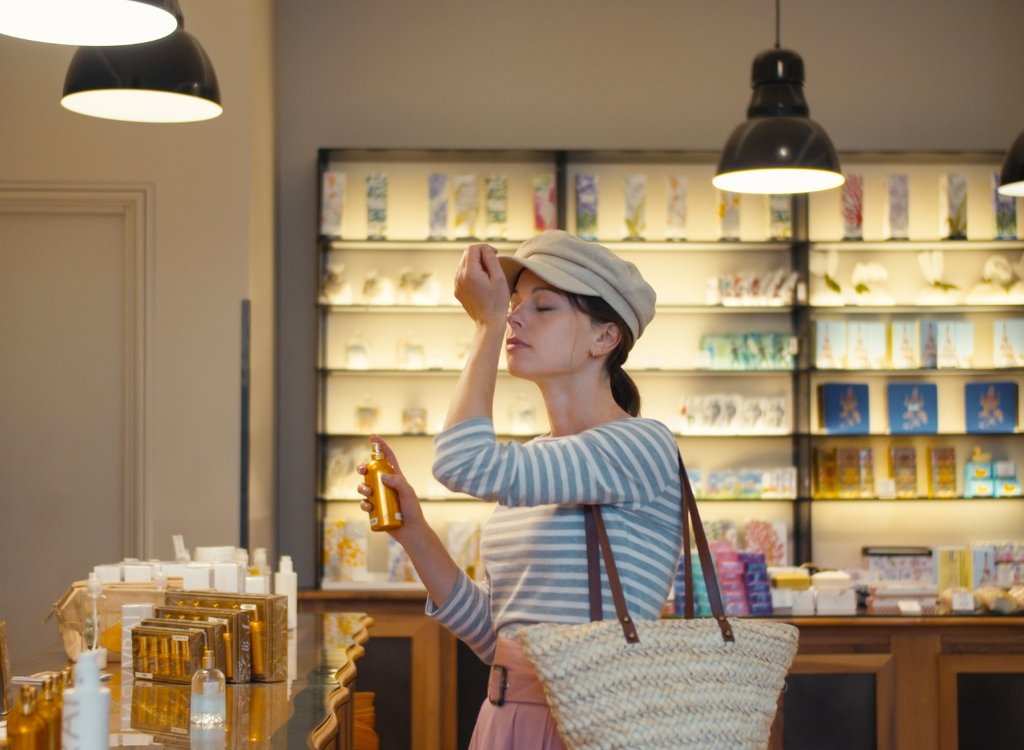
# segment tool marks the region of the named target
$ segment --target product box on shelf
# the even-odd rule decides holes
[[[1024,366],[1024,318],[1017,318],[1013,319],[1001,319],[993,321],[993,365],[998,368],[1006,368]]]
[[[838,484],[838,497],[843,499],[860,498],[869,498],[875,496],[875,488],[873,462],[873,452],[871,448],[862,446],[842,446],[836,448],[836,461]]]
[[[885,322],[876,321],[858,321],[847,323],[847,366],[851,369],[881,369],[889,366],[888,345]]]
[[[249,610],[251,614],[250,626],[251,646],[251,680],[258,682],[275,682],[287,679],[287,597],[283,595],[238,594],[217,592],[183,591],[168,595],[167,602],[169,606],[211,608],[225,610]]]
[[[935,434],[938,430],[938,398],[936,385],[928,383],[888,383],[887,389],[888,424],[890,434]]]
[[[932,583],[936,577],[932,549],[928,547],[914,546],[876,546],[863,546],[862,553],[864,565],[867,570],[876,572],[881,581],[911,581]]]
[[[815,340],[815,367],[819,369],[845,369],[847,365],[846,356],[846,349],[847,325],[845,320],[819,320],[814,322]]]
[[[957,496],[957,464],[955,447],[950,446],[931,446],[928,450],[929,467],[928,480],[929,496],[935,498],[952,498]]]
[[[965,383],[964,388],[965,429],[969,433],[1012,433],[1017,431],[1018,393],[1017,383],[1012,381]]]
[[[815,447],[813,453],[813,466],[812,487],[813,497],[817,499],[833,499],[839,497],[838,471],[835,448],[827,449]]]
[[[920,328],[918,320],[893,320],[890,324],[890,353],[891,365],[893,369],[916,369],[921,367],[920,350]]]
[[[917,452],[915,447],[907,445],[894,445],[889,448],[889,474],[894,484],[895,497],[899,499],[913,498],[917,497]]]
[[[864,383],[842,383],[831,382],[818,385],[820,424],[828,434],[870,434],[869,386]]]
[[[974,354],[974,332],[973,323],[966,321],[941,321],[936,321],[937,367],[941,369],[946,368],[971,368]]]

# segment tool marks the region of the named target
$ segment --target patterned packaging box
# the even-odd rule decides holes
[[[928,449],[928,486],[929,496],[933,498],[953,498],[957,496],[957,464],[955,448],[948,446],[933,446]]]
[[[999,319],[993,321],[993,363],[995,367],[1000,368],[1024,366],[1024,317],[1015,319]]]
[[[937,386],[929,383],[889,383],[887,387],[888,407],[888,422],[890,434],[935,434],[938,430],[938,409]]]
[[[917,458],[916,449],[912,446],[891,446],[889,452],[889,473],[895,485],[895,496],[900,499],[914,498],[918,496],[917,487]]]
[[[845,369],[847,365],[846,358],[847,323],[842,320],[817,320],[815,324],[815,367],[819,369]]]
[[[921,366],[920,353],[920,327],[917,320],[893,320],[890,324],[890,331],[889,344],[891,365],[893,369],[916,369]]]
[[[821,425],[828,434],[870,434],[869,386],[863,383],[824,383],[819,386],[819,412]]]
[[[887,368],[889,363],[886,324],[880,321],[856,321],[847,324],[847,366],[851,369],[880,369]]]
[[[937,354],[938,350],[937,335],[937,325],[935,320],[918,320],[919,367],[923,369],[931,369],[937,367]]]
[[[973,323],[966,321],[936,321],[936,367],[941,368],[971,368],[974,351],[974,334]]]
[[[1015,433],[1017,428],[1017,383],[1012,381],[1000,381],[996,382],[985,382],[967,383],[964,387],[965,431],[969,433]]]

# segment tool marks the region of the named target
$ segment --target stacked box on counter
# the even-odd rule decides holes
[[[206,591],[167,592],[167,606],[217,609],[224,612],[239,611],[250,611],[249,630],[250,634],[251,680],[258,682],[275,682],[287,679],[287,614],[287,595],[225,593]]]
[[[694,614],[698,617],[711,616],[711,610],[704,576],[696,550],[691,550],[691,566],[694,590]],[[674,581],[674,614],[681,616],[685,615],[685,596],[686,592],[685,575],[685,555],[680,555],[677,565]]]
[[[738,557],[744,566],[744,581],[746,590],[749,613],[755,616],[769,616],[773,614],[771,585],[764,553],[741,552]]]
[[[729,542],[717,541],[709,544],[714,561],[725,614],[729,616],[746,616],[750,614],[744,575],[744,563],[739,559],[739,554]]]

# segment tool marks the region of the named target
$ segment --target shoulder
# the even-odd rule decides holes
[[[677,448],[675,436],[665,424],[657,420],[638,417],[632,417],[603,424],[580,433],[579,437],[587,442],[596,445],[642,448],[649,452],[675,455]]]

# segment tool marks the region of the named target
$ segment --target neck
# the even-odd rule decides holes
[[[550,436],[555,437],[576,434],[599,425],[631,416],[615,402],[607,379],[595,382],[588,387],[577,380],[570,382],[551,382],[537,383],[543,397],[550,427]]]

